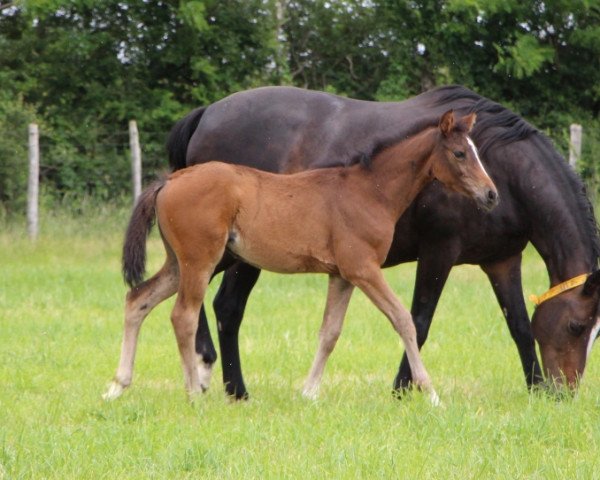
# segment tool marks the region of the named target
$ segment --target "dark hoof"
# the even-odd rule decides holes
[[[231,389],[226,386],[225,390],[226,394],[230,400],[235,401],[245,401],[249,399],[250,397],[248,392],[244,389],[243,390]]]
[[[396,399],[401,400],[405,398],[411,391],[413,386],[410,380],[408,379],[397,376],[394,381],[393,389],[392,394]]]

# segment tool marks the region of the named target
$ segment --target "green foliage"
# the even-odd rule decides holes
[[[18,109],[42,124],[42,182],[48,194],[60,199],[91,195],[102,200],[122,196],[129,188],[127,122],[136,118],[143,145],[145,175],[149,177],[166,166],[163,143],[172,124],[195,106],[209,104],[233,92],[267,84],[287,84],[333,92],[364,99],[401,100],[440,84],[458,83],[507,105],[550,134],[563,149],[567,118],[583,123],[587,142],[595,142],[594,126],[600,112],[600,7],[597,0],[368,0],[128,0],[21,0],[0,12],[0,125],[8,124],[9,133],[0,143],[14,153],[0,157],[2,172],[0,202],[8,212],[20,208],[24,200],[23,171],[14,168],[15,154],[22,162],[26,137],[14,115]],[[583,175],[596,175],[595,158],[583,164]],[[584,144],[592,157],[598,146]]]
[[[378,84],[382,79],[387,66],[387,59],[381,45],[376,10],[361,0],[352,0],[341,2],[302,0],[286,1],[285,15],[287,20],[284,26],[285,38],[289,55],[289,66],[292,82],[302,87],[336,92],[357,98],[372,99]]]
[[[508,75],[513,75],[518,79],[522,79],[531,76],[537,72],[543,67],[545,63],[551,61],[554,56],[554,51],[551,47],[542,45],[535,37],[525,34],[519,34],[516,39],[514,45],[503,48],[497,45],[494,45],[498,52],[499,60],[496,66],[497,69],[504,69]]]

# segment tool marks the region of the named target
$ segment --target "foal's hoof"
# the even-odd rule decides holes
[[[102,395],[103,400],[107,401],[111,401],[116,399],[122,395],[125,389],[126,388],[116,381],[112,381],[109,386],[108,390]]]
[[[319,389],[318,387],[305,387],[302,392],[302,396],[307,399],[312,401],[316,401],[318,399]]]
[[[209,389],[212,375],[212,364],[206,363],[204,361],[200,360],[197,367],[198,379],[203,393]]]
[[[429,394],[430,401],[433,407],[441,407],[443,406],[441,401],[437,393],[432,389]]]
[[[188,391],[187,393],[187,397],[189,402],[193,407],[193,405],[197,405],[199,403],[202,396],[205,391],[204,389],[200,389],[202,390],[192,391]]]

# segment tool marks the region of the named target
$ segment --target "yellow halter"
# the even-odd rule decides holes
[[[582,274],[557,285],[551,288],[546,292],[538,297],[534,294],[530,295],[529,299],[537,306],[538,306],[545,301],[550,299],[566,291],[574,288],[583,284],[588,278],[589,274]]]

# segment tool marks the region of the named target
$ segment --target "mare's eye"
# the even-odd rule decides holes
[[[465,158],[465,152],[463,151],[454,151],[453,153],[456,158],[461,159]]]
[[[586,325],[575,321],[570,321],[567,328],[568,328],[569,333],[576,337],[577,337],[581,336],[584,331],[586,327]]]

